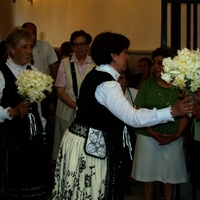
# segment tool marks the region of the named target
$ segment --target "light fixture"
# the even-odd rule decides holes
[[[26,0],[31,3],[32,6],[33,4],[33,0]]]

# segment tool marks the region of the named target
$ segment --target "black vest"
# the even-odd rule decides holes
[[[17,91],[17,87],[15,83],[16,79],[12,72],[11,71],[7,66],[6,64],[2,64],[0,69],[3,74],[5,81],[5,86],[3,90],[3,94],[1,100],[0,105],[5,108],[10,107],[14,108],[15,107],[21,102],[25,100],[19,95]],[[18,143],[26,143],[29,139],[30,141],[30,122],[28,117],[27,116],[21,117],[17,117],[17,116],[10,120],[4,120],[4,123],[6,128],[6,132],[10,139],[10,142]],[[30,106],[31,108],[29,112],[33,114],[35,118],[38,131],[39,132],[43,132],[43,128],[41,122],[38,111],[37,103],[32,103]]]
[[[95,91],[98,85],[99,85],[104,82],[109,81],[115,81],[111,75],[105,72],[102,72],[95,70],[95,67],[92,71],[87,74],[81,86],[80,91],[79,97],[77,101],[78,111],[77,109],[76,120],[80,123],[93,128],[106,132],[107,137],[108,141],[108,145],[110,146],[110,144],[114,142],[114,146],[117,146],[118,151],[120,152],[122,148],[123,134],[124,123],[119,119],[112,114],[106,107],[102,105],[96,100],[95,95]]]
[[[112,114],[107,108],[99,103],[98,102],[95,97],[95,93],[97,86],[104,82],[109,81],[115,81],[109,73],[97,71],[95,68],[87,74],[81,86],[80,91],[79,97],[77,103],[78,108],[75,121],[79,122],[85,125],[96,129],[101,130],[105,133],[106,144],[108,152],[108,163],[107,161],[108,168],[106,182],[107,187],[105,192],[106,196],[105,199],[114,200],[119,200],[123,199],[123,178],[124,180],[123,171],[123,161],[124,157],[123,140],[123,134],[124,122],[123,122]]]

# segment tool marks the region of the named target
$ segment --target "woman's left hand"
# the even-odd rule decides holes
[[[165,144],[167,142],[167,138],[163,136],[165,135],[161,133],[156,131],[151,130],[151,133],[148,134],[153,138],[160,144]]]
[[[181,135],[177,132],[178,133],[172,134],[163,134],[163,136],[166,140],[165,139],[162,143],[158,144],[162,146],[163,145],[167,145],[174,141],[178,139]]]
[[[10,108],[9,113],[10,111],[11,116],[15,117],[16,116],[23,116],[27,114],[29,110],[29,103],[26,101],[24,101],[20,103],[15,107],[14,108]]]

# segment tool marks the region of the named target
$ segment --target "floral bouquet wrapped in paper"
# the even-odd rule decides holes
[[[27,101],[31,103],[36,102],[40,102],[46,97],[45,92],[51,93],[53,84],[53,78],[52,80],[51,76],[46,75],[43,73],[31,70],[25,70],[17,76],[16,84],[18,88],[18,94],[19,94]]]
[[[181,49],[183,50],[178,50],[178,55],[176,56],[172,59],[170,57],[166,58],[163,59],[163,68],[162,79],[169,83],[170,83],[175,87],[180,88],[185,94],[189,94],[189,95],[196,91],[200,88],[200,54],[199,49],[195,50],[190,50],[186,48]]]

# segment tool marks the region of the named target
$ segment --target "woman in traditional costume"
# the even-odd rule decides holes
[[[79,97],[77,101],[77,108],[76,117],[72,124],[66,131],[62,140],[56,165],[55,174],[55,186],[53,190],[53,200],[62,199],[79,200],[83,199],[100,200],[122,200],[124,192],[123,190],[124,184],[122,180],[124,179],[123,168],[123,143],[130,143],[125,139],[124,123],[136,127],[144,127],[169,121],[173,121],[175,116],[182,115],[192,111],[192,104],[184,100],[166,108],[159,110],[155,109],[151,110],[144,109],[136,110],[128,101],[124,95],[120,83],[117,81],[120,75],[119,73],[126,69],[126,64],[129,57],[127,52],[130,42],[124,35],[110,32],[103,32],[95,37],[91,47],[91,54],[92,58],[97,65],[94,69],[89,72],[82,83]]]
[[[28,65],[32,54],[33,44],[33,35],[27,30],[16,27],[9,32],[6,39],[7,48],[9,56],[5,64],[1,64],[0,69],[0,200],[23,200],[27,199],[32,200],[46,200],[47,197],[46,192],[46,181],[47,165],[46,146],[43,141],[44,137],[44,128],[42,125],[42,117],[37,103],[30,103],[23,99],[23,97],[18,94],[18,90],[15,81],[19,73],[27,69],[37,70],[32,66]]]

